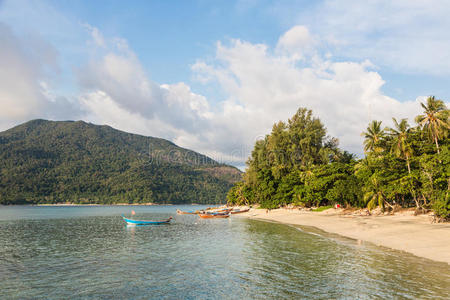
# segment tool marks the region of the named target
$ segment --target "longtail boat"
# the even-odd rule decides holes
[[[181,214],[179,215],[186,214],[196,214],[199,212],[197,211],[182,211],[179,209],[177,209],[177,214]]]
[[[212,213],[199,213],[198,216],[203,219],[216,218],[227,218],[231,215],[230,214]]]
[[[124,216],[122,216],[127,225],[154,225],[169,224],[172,219],[172,217],[167,218],[169,219],[156,221],[144,220],[137,220],[129,219]]]
[[[250,210],[248,209],[241,209],[243,210],[239,209],[237,210],[233,210],[229,213],[234,214],[235,214],[247,212]]]
[[[223,208],[219,209],[211,210],[206,210],[207,212],[214,213],[225,213],[225,214],[230,212],[233,209],[231,208]]]

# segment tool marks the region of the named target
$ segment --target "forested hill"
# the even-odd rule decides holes
[[[107,126],[94,125],[81,121],[56,121],[34,120],[0,133],[0,204],[57,203],[61,202],[84,203],[209,203],[224,202],[226,194],[230,187],[241,178],[241,172],[236,168],[218,163],[207,156],[179,147],[164,139],[143,136],[120,131]]]

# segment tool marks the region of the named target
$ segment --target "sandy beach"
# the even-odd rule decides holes
[[[251,209],[249,212],[240,214],[240,216],[255,219],[273,221],[288,224],[308,226],[312,226],[328,232],[359,240],[370,242],[377,245],[408,252],[417,256],[450,264],[450,223],[431,223],[429,215],[423,215],[415,216],[408,212],[393,215],[373,216],[364,216],[346,215],[340,210],[331,209],[321,212],[301,211],[297,209],[279,209],[268,211],[264,209]]]

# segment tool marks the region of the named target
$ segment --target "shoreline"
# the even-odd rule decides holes
[[[266,209],[256,209],[252,208],[249,212],[243,213],[238,215],[246,218],[267,221],[273,221],[284,224],[307,226],[315,227],[329,233],[337,234],[345,237],[372,243],[376,245],[407,252],[414,255],[436,261],[446,263],[450,265],[450,223],[431,223],[428,215],[415,216],[410,213],[401,213],[393,215],[373,216],[360,216],[343,214],[341,209],[331,209],[320,212],[303,211],[292,209],[277,209],[266,212]]]

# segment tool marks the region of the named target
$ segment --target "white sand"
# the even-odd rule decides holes
[[[431,223],[430,217],[426,215],[414,216],[406,213],[386,216],[360,216],[344,215],[338,210],[331,209],[321,212],[300,211],[297,209],[280,209],[272,210],[268,212],[264,209],[252,209],[248,212],[237,215],[253,219],[268,220],[282,223],[298,225],[313,226],[328,232],[359,240],[370,242],[374,244],[408,252],[421,257],[450,264],[450,223]]]

